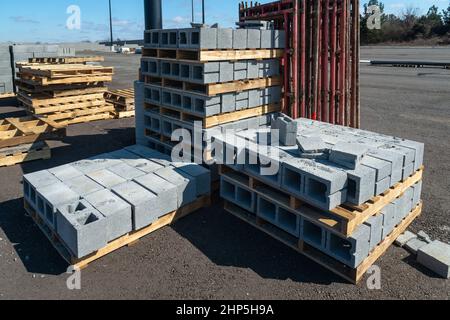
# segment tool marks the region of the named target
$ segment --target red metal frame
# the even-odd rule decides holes
[[[359,67],[359,0],[282,0],[266,4],[242,2],[239,6],[240,20],[269,20],[274,21],[276,28],[286,30],[286,47],[285,54],[282,60],[283,74],[283,88],[284,96],[281,109],[295,118],[300,117],[305,117],[332,123],[355,127],[360,127]]]

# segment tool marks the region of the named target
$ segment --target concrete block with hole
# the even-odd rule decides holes
[[[257,200],[256,215],[264,220],[269,222],[293,236],[299,238],[300,236],[300,232],[301,220],[300,216],[285,208],[281,207],[275,203],[271,200],[267,198],[257,195]]]
[[[221,177],[221,186],[220,191],[221,197],[228,201],[233,203],[238,206],[248,211],[248,212],[255,213],[256,207],[256,195],[252,190],[248,189],[236,184],[232,181],[225,177]]]
[[[165,168],[155,172],[156,175],[165,180],[176,186],[177,190],[178,206],[181,207],[193,202],[197,199],[197,194],[196,183],[195,178],[184,173],[177,172],[172,168]]]
[[[417,261],[424,266],[437,274],[445,279],[450,279],[450,245],[439,241],[434,241],[418,250]]]
[[[390,162],[376,158],[373,157],[369,155],[367,155],[362,159],[361,164],[367,167],[374,169],[376,172],[376,180],[377,182],[381,181],[386,178],[391,176],[392,172],[392,165]],[[389,180],[389,186],[390,184],[390,178]]]
[[[376,170],[365,166],[360,166],[354,170],[350,170],[346,171],[348,176],[347,195],[347,201],[353,204],[361,205],[371,199],[375,195],[376,177]]]
[[[56,213],[59,206],[68,204],[80,200],[80,195],[75,192],[63,183],[62,182],[58,182],[52,184],[45,187],[39,188],[36,195],[36,211],[46,223],[49,227],[56,231],[57,230],[56,223]]]
[[[53,174],[46,170],[42,170],[44,171],[40,171],[24,175],[23,178],[23,183],[24,197],[33,208],[37,210],[37,190],[54,184],[58,184],[60,182]]]
[[[194,28],[189,31],[188,40],[189,38],[189,44],[188,48],[193,49],[217,49],[218,40],[217,37],[217,28]]]
[[[325,251],[327,247],[327,240],[328,234],[325,229],[317,225],[306,219],[302,218],[300,226],[300,240],[301,240],[310,245],[321,251]]]
[[[402,180],[403,172],[403,164],[404,160],[402,155],[392,151],[377,149],[370,149],[367,154],[372,157],[392,163],[391,164],[392,169],[391,174],[391,181],[390,185],[391,187]]]
[[[350,237],[346,238],[330,233],[327,238],[327,244],[326,251],[334,258],[352,268],[356,268],[369,256],[370,248],[370,244],[371,228],[364,224],[359,226]]]
[[[85,197],[85,200],[103,215],[106,220],[106,237],[108,242],[116,239],[132,231],[133,230],[132,219],[132,212],[131,205],[113,193],[109,190],[104,189],[95,193],[93,193]]]
[[[70,250],[73,255],[77,258],[82,258],[106,246],[107,244],[107,225],[105,217],[85,200],[81,200],[58,207],[57,216],[57,226],[58,234],[64,243]]]

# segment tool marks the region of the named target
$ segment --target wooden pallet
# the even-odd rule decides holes
[[[51,98],[44,94],[34,94],[30,95],[20,92],[19,92],[18,96],[18,100],[31,108],[50,107],[76,103],[81,102],[85,102],[97,100],[104,100],[104,93],[101,92],[97,93],[82,95],[73,96],[65,97],[61,97]]]
[[[104,94],[104,97],[106,101],[112,104],[116,107],[116,110],[129,111],[133,111],[135,107],[135,96],[134,89],[132,88],[130,89],[110,90]]]
[[[10,93],[1,93],[0,96],[0,100],[3,99],[8,99],[16,97],[16,94],[12,92],[8,92]]]
[[[245,60],[282,58],[284,54],[284,49],[262,49],[240,50],[194,50],[172,49],[161,49],[143,48],[143,56],[148,57],[166,59],[181,60],[201,62],[230,61]]]
[[[29,58],[28,62],[34,64],[85,64],[89,62],[103,62],[105,57],[101,56],[81,56],[79,57],[49,57],[33,58]]]
[[[235,216],[256,228],[264,232],[279,241],[290,247],[331,271],[354,284],[358,284],[372,265],[382,256],[386,253],[386,252],[399,236],[405,232],[415,219],[421,215],[423,206],[422,203],[413,210],[394,230],[382,243],[378,245],[364,261],[355,270],[340,262],[293,236],[285,232],[271,224],[258,218],[254,215],[239,207],[229,202],[225,201],[225,210]]]
[[[0,167],[4,167],[13,166],[17,164],[37,160],[43,160],[51,158],[51,151],[49,146],[43,141],[39,141],[32,144],[25,144],[13,147],[9,147],[0,149]]]
[[[39,141],[57,139],[63,138],[66,134],[66,128],[50,120],[42,119],[32,116],[27,117],[15,118],[8,118],[0,121],[0,148],[12,147],[32,143]]]
[[[371,217],[377,215],[384,208],[400,196],[407,190],[422,180],[423,176],[424,168],[422,168],[404,181],[395,185],[383,194],[370,200],[360,207],[365,209],[358,211],[349,211],[349,204],[342,205],[328,212],[317,209],[307,204],[302,200],[286,192],[282,191],[276,186],[270,186],[256,177],[242,172],[238,172],[221,164],[219,167],[219,174],[246,188],[250,189],[265,198],[267,198],[285,209],[301,216],[308,220],[321,226],[334,233],[347,237],[353,234],[354,231]]]
[[[43,119],[48,119],[62,126],[66,126],[75,124],[91,122],[101,120],[113,119],[114,118],[112,114],[115,111],[113,106],[109,104],[104,104],[100,106],[80,108],[70,110],[66,111],[58,112],[40,116]]]
[[[52,98],[73,96],[89,94],[102,93],[102,94],[107,91],[107,88],[105,87],[103,82],[94,83],[63,85],[41,86],[42,85],[31,84],[24,82],[19,79],[16,79],[16,86],[18,87],[19,91],[25,94],[38,94],[45,95]]]
[[[64,243],[57,234],[53,232],[39,216],[26,200],[24,200],[24,208],[65,261],[71,265],[76,269],[81,269],[85,268],[91,263],[125,246],[133,245],[138,241],[144,237],[166,226],[171,225],[180,219],[203,208],[211,206],[211,200],[210,196],[204,196],[199,198],[194,202],[183,207],[160,218],[149,226],[138,231],[134,231],[119,238],[111,242],[105,247],[92,254],[80,259],[73,256],[64,244]]]
[[[195,94],[201,94],[209,96],[215,96],[219,94],[235,92],[240,92],[248,90],[264,88],[281,85],[281,78],[277,76],[277,77],[243,80],[222,83],[204,84],[197,84],[184,81],[179,81],[162,77],[143,76],[145,83],[159,86],[167,88],[181,90],[187,92],[191,92]]]
[[[40,76],[30,75],[20,73],[16,76],[21,79],[21,82],[29,85],[36,86],[64,85],[83,84],[87,85],[108,82],[112,82],[112,75],[103,75],[81,76],[58,78],[54,79]]]
[[[75,98],[73,102],[50,105],[45,107],[31,107],[27,104],[20,100],[22,103],[24,108],[28,110],[31,114],[40,115],[45,115],[52,114],[60,112],[68,112],[85,108],[101,107],[105,106],[105,101],[103,97],[93,100],[81,101],[77,101]]]
[[[30,76],[40,77],[44,78],[53,79],[61,79],[81,77],[82,78],[90,76],[108,76],[114,74],[114,67],[106,67],[90,65],[76,64],[69,64],[63,65],[57,64],[59,65],[36,65],[20,66],[19,69],[20,74]]]
[[[117,110],[112,113],[112,117],[115,119],[119,119],[134,118],[135,116],[135,112],[134,110],[128,111],[122,111],[115,109]]]
[[[157,105],[147,102],[143,104],[146,111],[155,113],[167,116],[179,121],[185,122],[190,125],[195,121],[201,121],[204,129],[211,128],[221,124],[225,124],[254,117],[261,116],[266,114],[280,111],[281,109],[280,104],[271,104],[248,109],[241,110],[207,117],[200,116],[199,114],[185,110],[178,109],[174,107]]]

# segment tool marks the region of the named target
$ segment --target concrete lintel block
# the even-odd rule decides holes
[[[423,247],[418,250],[418,254],[417,261],[426,267],[445,279],[450,279],[450,245],[439,241],[435,241]]]
[[[369,155],[367,155],[362,159],[361,164],[362,164],[367,167],[373,168],[376,172],[376,181],[378,182],[386,178],[391,176],[392,172],[392,165],[390,162],[376,158],[373,157]]]

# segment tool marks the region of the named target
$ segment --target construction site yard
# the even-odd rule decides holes
[[[22,175],[119,149],[134,144],[134,118],[102,121],[70,126],[63,142],[51,142],[53,158],[0,169],[2,180],[0,187],[0,299],[273,299],[450,299],[450,282],[439,278],[423,267],[405,250],[394,246],[376,263],[382,274],[381,290],[368,290],[365,280],[356,287],[289,248],[224,211],[219,203],[195,213],[142,239],[133,246],[123,248],[93,263],[81,272],[81,290],[67,290],[67,264],[58,254],[23,209]],[[434,239],[448,242],[450,238],[450,202],[449,191],[450,153],[448,143],[450,136],[450,70],[376,67],[361,64],[361,107],[362,129],[422,142],[426,144],[425,161],[426,166],[423,193],[424,210],[422,215],[412,226],[412,232],[425,231]],[[416,59],[441,60],[450,55],[450,48],[369,47],[362,47],[361,59]],[[130,88],[137,77],[140,55],[103,54],[105,58],[104,66],[115,66],[116,74],[111,88]],[[23,111],[10,102],[0,106],[0,118],[24,115]],[[97,52],[85,52],[90,55]]]

